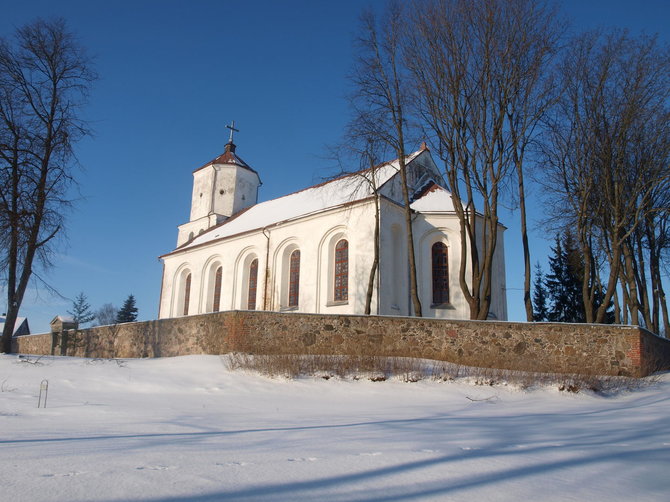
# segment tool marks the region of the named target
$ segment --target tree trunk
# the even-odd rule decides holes
[[[594,281],[592,281],[593,276],[592,271],[592,252],[585,240],[582,232],[580,232],[579,237],[582,254],[584,258],[584,268],[582,280],[582,298],[585,316],[585,321],[588,323],[594,323],[594,316],[593,293],[595,286]]]
[[[380,223],[380,216],[379,197],[375,189],[374,203],[375,201],[375,212],[374,243],[374,254],[373,263],[370,271],[366,296],[365,312],[366,316],[371,314],[371,304],[374,290],[375,276],[379,268],[379,253]],[[372,175],[374,179],[374,170]]]
[[[614,307],[614,323],[617,324],[622,324],[621,310],[618,291],[615,291],[615,293],[613,297]]]
[[[16,134],[13,139],[11,163],[11,189],[9,215],[10,234],[8,256],[7,302],[7,308],[6,319],[2,335],[2,351],[6,353],[12,353],[12,336],[21,303],[21,299],[17,298],[17,281],[19,246],[19,236],[20,220],[18,203],[20,195],[19,190],[20,173],[19,166],[19,138]]]
[[[652,310],[648,292],[646,272],[646,267],[643,250],[643,245],[641,232],[637,231],[630,237],[630,242],[634,243],[634,249],[631,250],[631,259],[633,266],[633,271],[636,279],[640,310],[645,323],[646,328],[655,333],[658,333],[658,324],[653,321],[652,314]]]
[[[410,293],[415,317],[422,317],[422,308],[418,293],[416,270],[416,263],[413,232],[413,224],[412,219],[413,213],[411,208],[408,190],[404,152],[400,152],[399,158],[399,162],[402,190],[404,206],[404,216],[407,235],[408,261],[410,276]]]
[[[616,288],[617,280],[620,270],[620,265],[621,253],[620,246],[617,246],[613,251],[613,258],[610,262],[610,270],[607,287],[603,300],[603,302],[597,310],[595,321],[597,323],[603,323],[605,319],[608,304],[610,303]]]
[[[531,260],[527,229],[526,205],[525,200],[525,192],[523,176],[523,170],[520,163],[517,167],[519,198],[520,219],[523,250],[524,272],[524,303],[526,314],[526,320],[531,323],[534,319],[534,315],[531,294]]]
[[[622,269],[625,280],[628,288],[629,308],[631,315],[631,323],[634,325],[640,325],[639,316],[639,301],[638,290],[635,277],[633,258],[628,242],[622,242],[624,263]]]

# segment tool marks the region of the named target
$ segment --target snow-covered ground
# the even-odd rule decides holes
[[[554,388],[523,390],[502,386],[484,387],[461,382],[422,381],[417,383],[309,379],[289,380],[270,379],[242,371],[230,372],[218,356],[191,356],[167,359],[114,361],[71,358],[41,358],[38,363],[22,362],[15,356],[1,355],[0,368],[0,499],[10,501],[110,501],[114,500],[191,501],[328,501],[489,500],[668,501],[670,496],[670,373],[635,392],[624,392],[614,397],[560,392]],[[49,380],[47,408],[37,408],[41,380]]]

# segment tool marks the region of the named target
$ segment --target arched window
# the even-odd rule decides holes
[[[334,286],[334,301],[348,301],[348,240],[343,239],[336,243],[335,250]]]
[[[183,315],[188,315],[189,311],[190,294],[191,286],[191,275],[189,272],[185,279],[184,285],[183,306]]]
[[[300,251],[296,249],[291,253],[289,263],[289,284],[288,307],[298,307],[299,301],[299,290],[300,268]]]
[[[258,273],[258,259],[254,259],[249,266],[248,293],[247,306],[248,310],[256,310],[257,281]]]
[[[393,273],[389,279],[391,290],[384,293],[388,293],[391,300],[391,308],[400,312],[400,307],[402,295],[401,291],[404,291],[404,283],[403,279],[404,275],[401,271],[405,270],[407,260],[403,260],[402,254],[403,250],[403,242],[401,234],[401,227],[397,224],[393,224],[391,231],[391,261]]]
[[[222,281],[222,267],[220,266],[216,269],[215,276],[215,282],[214,287],[213,298],[212,311],[217,313],[220,309],[220,304]]]
[[[446,245],[442,242],[436,242],[432,247],[432,272],[433,294],[433,305],[445,304],[449,302],[449,287],[448,264],[448,250]]]

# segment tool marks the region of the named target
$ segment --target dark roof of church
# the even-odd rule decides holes
[[[230,164],[237,165],[257,174],[259,174],[252,168],[243,160],[235,153],[236,146],[233,142],[228,142],[223,153],[214,159],[208,162],[194,171],[195,172],[199,171],[199,170],[214,164]]]
[[[427,194],[441,189],[439,185],[432,180],[430,181],[416,191],[411,198],[411,203],[423,197]]]

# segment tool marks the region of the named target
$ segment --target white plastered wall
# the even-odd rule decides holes
[[[364,312],[368,280],[373,259],[374,203],[369,200],[289,222],[169,255],[164,258],[165,266],[159,318],[183,315],[179,307],[181,270],[187,265],[192,274],[190,314],[211,312],[212,268],[219,263],[223,269],[220,310],[247,308],[249,263],[258,258],[256,310],[287,310],[289,256],[294,249],[301,250],[299,307],[290,310],[301,312],[359,314]],[[414,215],[414,231],[418,286],[424,316],[453,319],[469,319],[469,308],[462,294],[458,278],[461,250],[458,218],[452,213],[432,213]],[[404,217],[402,208],[382,198],[382,215],[380,233],[380,275],[376,280],[371,312],[385,315],[411,315]],[[432,305],[432,265],[431,246],[438,241],[444,242],[448,247],[450,303],[437,307]],[[503,230],[501,225],[498,232],[498,246],[494,257],[491,312],[499,320],[507,319]],[[349,296],[347,302],[335,302],[333,297],[334,247],[342,238],[349,242]],[[469,262],[466,271],[466,280],[470,282],[471,270]]]
[[[190,314],[208,312],[211,294],[211,267],[219,262],[223,268],[223,275],[220,310],[246,308],[246,296],[248,292],[248,266],[253,256],[259,260],[256,309],[281,310],[287,304],[288,258],[293,250],[299,249],[301,253],[300,270],[300,296],[297,312],[346,313],[361,313],[364,309],[367,280],[373,257],[374,201],[367,200],[277,225],[176,252],[164,256],[164,278],[159,313],[160,318],[183,315],[175,305],[180,294],[178,272],[187,262],[192,274]],[[347,302],[333,302],[334,245],[343,238],[349,242],[349,293]],[[373,297],[373,312],[376,312],[376,293]]]
[[[461,254],[459,221],[455,213],[421,213],[413,215],[413,229],[417,270],[418,291],[423,316],[450,319],[469,319],[470,315],[469,307],[461,290],[459,280],[459,273]],[[380,315],[412,315],[413,309],[411,302],[409,286],[409,268],[407,260],[407,246],[404,213],[401,207],[382,198],[382,215],[380,255],[381,277]],[[505,287],[504,226],[498,225],[498,240],[493,262],[491,305],[492,316],[499,320],[507,320],[507,307]],[[450,301],[448,305],[432,306],[432,245],[438,241],[446,243],[448,251]],[[467,260],[465,274],[466,281],[471,288],[471,262]]]

